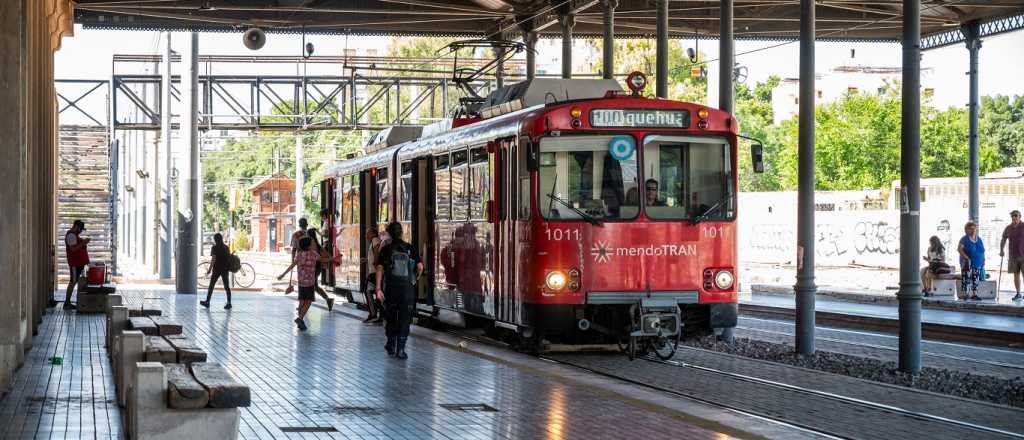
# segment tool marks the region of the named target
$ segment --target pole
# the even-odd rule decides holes
[[[915,374],[921,370],[921,304],[922,296],[919,270],[920,256],[920,219],[919,215],[920,157],[920,2],[916,0],[903,0],[903,37],[901,153],[900,232],[900,288],[897,294],[899,305],[899,370]]]
[[[796,293],[796,327],[795,342],[797,354],[812,354],[815,350],[815,304],[816,286],[814,282],[815,274],[815,213],[814,209],[815,171],[815,11],[815,0],[801,0],[801,20],[800,43],[798,169],[797,270],[796,284],[794,288]],[[731,90],[731,67],[727,73],[723,69],[720,101],[724,110],[726,101],[731,101],[724,92],[728,86]]]
[[[199,196],[198,185],[199,142],[198,135],[198,60],[199,40],[198,33],[193,32],[190,36],[183,59],[182,91],[183,105],[181,124],[182,137],[187,147],[187,153],[180,165],[179,188],[178,229],[176,271],[176,291],[180,294],[195,294],[197,290],[197,221],[199,208],[198,201]]]
[[[572,32],[575,22],[575,17],[571,14],[565,14],[560,16],[560,22],[562,34],[562,78],[566,79],[570,79],[572,75]]]
[[[668,97],[668,60],[669,56],[668,25],[668,12],[669,0],[658,0],[657,7],[656,30],[656,97],[664,99]]]
[[[538,33],[531,31],[525,33],[525,43],[527,47],[526,58],[526,76],[527,80],[531,80],[535,78],[536,74],[536,45],[538,38]]]
[[[603,78],[608,79],[613,79],[615,69],[614,62],[614,14],[615,10],[618,5],[618,0],[604,0],[603,3],[603,63]]]
[[[304,183],[303,132],[296,132],[295,141],[295,224],[297,225],[300,218],[305,215],[304,196]]]
[[[969,67],[969,102],[968,106],[969,114],[969,220],[979,222],[979,113],[980,108],[979,87],[979,54],[982,43],[980,36],[980,26],[977,20],[964,25],[962,29],[970,56]]]
[[[494,55],[497,61],[496,64],[495,75],[496,87],[500,88],[504,86],[504,60],[506,53],[505,47],[494,47]],[[415,93],[412,95],[415,96]]]
[[[163,166],[158,168],[158,173],[162,173],[161,186],[160,210],[161,216],[159,234],[159,275],[160,279],[166,280],[171,278],[172,243],[171,232],[172,217],[171,213],[173,192],[171,188],[172,156],[171,150],[172,124],[171,88],[172,74],[172,63],[171,32],[165,32],[166,46],[164,55],[161,103],[161,150],[163,154]]]
[[[719,63],[720,67],[719,94],[719,109],[729,113],[734,113],[734,92],[733,75],[735,60],[735,50],[733,29],[734,25],[734,0],[721,0],[720,7],[720,50]],[[813,76],[813,43],[814,39],[813,30],[814,11],[812,2],[810,9],[811,31],[810,40],[812,45],[811,50],[812,78]],[[804,19],[802,21],[801,33],[803,31]],[[801,74],[801,84],[804,79]],[[803,47],[803,39],[800,46]],[[807,12],[803,10],[802,14]]]

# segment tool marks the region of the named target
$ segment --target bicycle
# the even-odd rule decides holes
[[[246,288],[250,287],[255,283],[256,273],[254,268],[248,263],[243,262],[238,272],[230,273],[229,277],[233,286],[237,287]],[[208,272],[212,274],[209,270],[210,262],[201,262],[197,267],[197,278],[199,287],[206,288],[209,286],[210,280]]]

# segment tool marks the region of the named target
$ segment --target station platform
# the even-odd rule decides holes
[[[1024,316],[1019,316],[1014,313],[997,313],[930,307],[926,306],[922,308],[921,318],[925,331],[932,330],[957,340],[963,340],[971,342],[990,342],[1011,347],[1024,347]],[[898,305],[897,301],[859,302],[842,300],[827,296],[819,295],[814,302],[820,325],[823,317],[851,325],[860,323],[874,327],[885,327],[894,328],[898,323]],[[795,298],[791,293],[787,295],[762,293],[746,293],[740,295],[740,314],[763,314],[774,309],[791,314],[795,309]],[[967,339],[957,339],[958,334]]]
[[[332,438],[371,439],[404,439],[665,438],[709,439],[730,438],[816,438],[801,431],[698,402],[671,400],[664,395],[599,376],[591,376],[508,350],[462,350],[458,342],[444,343],[445,333],[414,327],[406,361],[389,358],[383,350],[383,328],[362,323],[355,309],[337,306],[332,314],[319,305],[310,310],[307,332],[299,332],[293,322],[296,301],[280,294],[235,293],[232,311],[223,310],[223,294],[216,293],[211,310],[200,307],[196,295],[177,295],[166,288],[146,286],[135,292],[122,285],[119,290],[128,304],[158,305],[164,315],[182,323],[184,333],[252,391],[252,406],[242,409],[239,439]],[[0,399],[0,439],[63,439],[124,438],[122,409],[116,405],[109,361],[104,352],[104,316],[50,309],[24,365],[18,370],[13,391]]]

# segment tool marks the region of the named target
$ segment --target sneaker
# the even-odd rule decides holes
[[[333,298],[328,298],[327,301],[327,306],[329,311],[333,311],[333,308],[335,303],[335,299]]]
[[[1022,300],[1020,299],[1024,298],[1020,293],[1017,293],[1013,298],[1012,300],[1015,301]]]
[[[968,299],[973,300],[981,300],[981,298],[975,294],[974,294]]]
[[[299,330],[304,331],[307,329],[306,325],[302,319],[298,318],[297,318],[293,321],[296,323]]]
[[[63,305],[63,309],[66,310],[76,310],[77,308],[76,304],[68,303],[67,302]]]
[[[225,311],[226,310],[228,310],[232,309],[232,305],[229,303],[224,306]]]
[[[210,304],[208,301],[207,301],[204,300],[199,302],[200,305],[206,308],[209,308]]]
[[[376,317],[372,315],[368,315],[367,318],[362,321],[364,323],[370,323],[376,319]]]

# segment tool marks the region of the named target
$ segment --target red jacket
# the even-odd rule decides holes
[[[90,261],[86,246],[83,243],[78,250],[72,250],[71,246],[68,245],[67,240],[67,234],[73,234],[76,239],[76,243],[81,243],[79,234],[69,230],[66,234],[65,237],[66,257],[69,265],[73,267],[78,267],[87,265]]]

